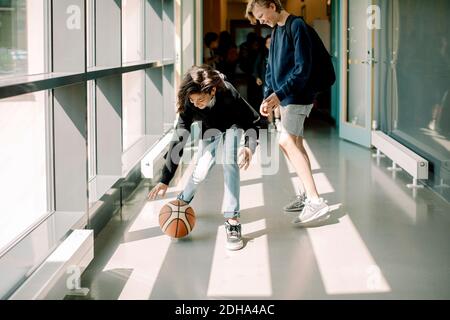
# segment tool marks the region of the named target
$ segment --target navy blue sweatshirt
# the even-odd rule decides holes
[[[257,124],[259,120],[259,114],[255,112],[251,106],[244,100],[233,86],[229,82],[225,81],[225,88],[217,91],[215,104],[210,108],[208,107],[202,110],[196,107],[188,100],[185,105],[185,110],[179,116],[175,131],[175,135],[170,144],[168,153],[166,156],[166,164],[163,168],[161,182],[168,185],[172,179],[178,167],[179,163],[174,163],[171,156],[173,152],[178,153],[176,159],[181,159],[183,153],[183,149],[188,139],[192,123],[201,121],[202,137],[208,138],[204,136],[206,130],[215,129],[223,133],[228,129],[237,128],[245,130],[254,129],[256,134],[258,133]],[[250,148],[254,154],[257,144],[257,137],[253,134],[247,134],[245,141],[245,146]]]
[[[287,23],[283,26],[276,26],[272,34],[272,40],[269,54],[264,92],[264,98],[266,98],[274,92],[281,101],[281,105],[285,107],[289,104],[295,104],[308,105],[313,103],[314,93],[309,90],[306,86],[308,80],[311,72],[312,60],[312,45],[307,31],[307,27],[302,19],[296,19],[291,14],[287,19],[293,19],[291,26],[291,40],[286,30]]]

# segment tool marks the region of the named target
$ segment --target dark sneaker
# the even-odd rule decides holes
[[[285,206],[283,208],[284,211],[289,212],[294,212],[301,211],[303,210],[306,199],[306,194],[304,193],[299,194],[301,195],[297,195],[295,199],[291,202]]]
[[[297,224],[301,223],[302,224],[308,223],[317,220],[327,214],[330,210],[330,209],[325,200],[321,198],[319,203],[316,204],[307,199],[305,202],[305,206],[302,211],[297,218],[292,221],[292,223]]]
[[[225,228],[227,236],[227,240],[226,247],[229,250],[238,250],[242,248],[243,246],[243,242],[241,232],[241,224],[233,225],[231,225],[227,220],[225,223]]]

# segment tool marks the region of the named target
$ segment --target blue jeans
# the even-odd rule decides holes
[[[237,154],[240,142],[241,132],[236,129],[229,129],[226,133],[206,139],[201,140],[199,144],[199,157],[192,175],[183,191],[177,198],[189,204],[193,199],[198,187],[206,178],[212,167],[217,161],[217,156],[219,149],[222,149],[222,159],[224,178],[224,194],[222,210],[225,219],[240,218],[240,207],[239,203],[240,191],[240,171],[237,161]]]

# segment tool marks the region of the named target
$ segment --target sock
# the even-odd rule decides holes
[[[311,203],[317,205],[321,204],[323,201],[323,199],[322,198],[319,198],[315,199],[311,199]]]
[[[234,219],[228,219],[228,223],[231,223],[229,224],[234,226],[236,225],[239,225],[239,221]]]

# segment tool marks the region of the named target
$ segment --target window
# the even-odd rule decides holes
[[[49,210],[48,205],[47,189],[48,161],[46,153],[48,145],[46,123],[47,114],[46,109],[47,92],[39,92],[0,100],[0,181],[0,193],[3,200],[0,205],[0,253],[9,244],[17,238],[46,215]]]
[[[381,122],[383,130],[389,133],[403,144],[425,158],[430,162],[431,173],[430,178],[427,182],[446,198],[450,200],[450,190],[444,186],[450,182],[450,40],[448,32],[450,25],[447,15],[450,9],[450,2],[445,0],[436,0],[432,6],[419,0],[402,0],[397,2],[385,1],[381,3],[384,9],[392,13],[386,21],[385,34],[380,45],[382,52],[379,65],[386,87],[381,86],[381,106],[387,106],[381,109]]]
[[[144,13],[142,0],[122,0],[122,50],[123,54],[122,59],[123,63],[126,63],[144,60],[144,51],[143,28],[143,21]]]
[[[141,138],[145,135],[144,89],[143,91],[144,83],[144,71],[133,72],[124,74],[122,79],[123,87],[123,150],[126,151]]]
[[[2,0],[0,3],[0,78],[18,75],[27,75],[44,73],[46,52],[45,48],[46,42],[46,28],[45,24],[46,10],[46,0],[35,0],[31,1],[23,0],[16,0],[12,1]]]
[[[118,197],[125,200],[127,193],[118,190],[114,185],[122,179],[140,180],[140,176],[128,174],[139,169],[139,161],[159,139],[175,118],[174,101],[175,55],[174,0],[0,0],[0,88],[4,98],[0,104],[0,193],[5,200],[0,205],[0,275],[0,299],[7,298],[65,237],[72,228],[86,226],[100,232],[103,223],[117,206]],[[29,93],[10,97],[19,91]],[[39,75],[34,77],[22,77],[26,75]]]

